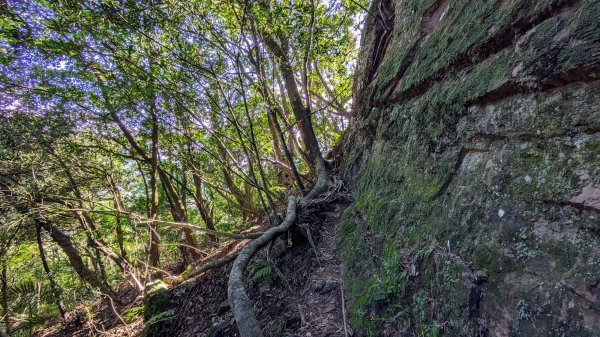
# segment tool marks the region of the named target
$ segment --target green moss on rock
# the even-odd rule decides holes
[[[173,299],[174,301],[173,294],[169,293],[167,286],[162,280],[157,280],[146,285],[144,297],[144,320],[146,327],[144,331],[144,336],[161,336],[160,325],[158,323],[170,320],[176,317]]]
[[[585,187],[600,183],[600,109],[600,92],[595,75],[600,71],[600,26],[594,15],[600,8],[596,1],[502,1],[470,2],[447,0],[423,2],[393,0],[396,9],[395,30],[375,79],[356,97],[370,97],[370,101],[360,102],[343,150],[350,155],[343,165],[346,178],[352,182],[355,203],[344,214],[337,239],[344,264],[352,327],[370,336],[381,335],[383,327],[393,327],[401,337],[435,333],[450,336],[474,336],[486,331],[490,335],[507,333],[512,336],[591,336],[600,329],[600,317],[572,292],[589,292],[600,283],[600,275],[595,252],[599,251],[597,211],[570,201]]]

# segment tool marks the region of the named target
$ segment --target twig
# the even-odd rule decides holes
[[[184,275],[187,281],[196,276],[202,273],[211,269],[215,269],[220,267],[234,260],[238,256],[239,250],[228,255],[221,259],[215,259],[211,261],[206,263],[199,267],[189,272]]]
[[[319,253],[315,244],[309,227],[307,224],[303,224],[301,227],[305,229],[306,231],[307,238],[315,254],[319,267],[323,267],[322,266],[320,259]]]
[[[301,328],[305,326],[305,318],[299,299],[293,291],[292,287],[291,286],[281,271],[277,266],[275,263],[272,263],[274,269],[290,293],[298,309],[298,312],[300,316],[300,324]]]
[[[173,227],[182,228],[186,228],[198,231],[217,236],[221,236],[236,239],[250,239],[257,238],[264,234],[263,232],[243,233],[228,233],[216,231],[211,230],[199,227],[195,225],[189,223],[177,222],[166,221],[160,220],[144,220],[137,223],[147,225],[154,222],[154,223],[161,224]]]
[[[342,311],[343,321],[344,333],[345,337],[348,337],[347,325],[346,320],[346,314],[345,303],[343,287],[343,281],[341,281],[340,284],[341,299],[342,305]]]
[[[111,308],[115,314],[122,323],[124,326],[127,336],[131,336],[130,331],[128,324],[124,321],[123,317],[119,314],[114,305],[114,303],[111,297],[106,295],[105,295],[109,300]]]

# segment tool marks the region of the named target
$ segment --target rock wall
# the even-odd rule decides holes
[[[349,318],[357,336],[600,336],[600,1],[520,0],[376,0],[370,6],[363,34],[362,51],[356,76],[352,124],[343,144],[344,159],[341,169],[354,194],[354,204],[344,213],[337,240],[345,271],[345,288],[349,301]]]

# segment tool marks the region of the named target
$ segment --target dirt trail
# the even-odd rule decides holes
[[[342,307],[342,280],[340,272],[340,264],[336,250],[335,235],[340,216],[343,210],[343,205],[337,203],[332,211],[321,213],[324,217],[319,240],[316,246],[319,257],[318,261],[311,247],[311,271],[307,276],[305,285],[300,291],[300,299],[301,305],[305,312],[305,325],[296,332],[300,336],[313,336],[317,337],[336,336],[344,336],[344,329]]]
[[[281,276],[254,285],[249,289],[250,297],[255,303],[255,311],[266,336],[272,337],[281,336],[326,337],[345,336],[343,314],[342,309],[340,263],[336,249],[335,236],[341,215],[349,203],[342,195],[329,195],[329,200],[316,202],[299,214],[296,228],[303,233],[294,235],[294,246],[276,262],[285,282],[281,281]],[[307,226],[309,227],[317,249],[318,258],[312,245],[305,239]],[[260,259],[267,258],[264,251],[255,258]],[[346,329],[350,334],[350,327]]]

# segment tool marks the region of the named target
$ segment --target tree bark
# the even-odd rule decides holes
[[[104,294],[111,297],[116,303],[122,303],[122,302],[115,292],[107,285],[91,270],[86,266],[78,251],[73,245],[70,237],[59,229],[55,224],[50,221],[37,218],[33,218],[34,222],[42,227],[47,231],[54,242],[58,244],[68,258],[71,265],[81,278],[93,287],[97,288]]]
[[[87,267],[76,247],[72,243],[71,238],[50,220],[41,217],[31,211],[29,206],[23,202],[19,202],[14,195],[10,192],[10,188],[2,182],[0,182],[0,191],[8,202],[18,212],[22,215],[30,218],[36,226],[41,226],[44,230],[48,232],[53,241],[60,247],[67,257],[71,265],[78,275],[88,284],[98,289],[104,294],[111,297],[117,303],[122,303],[120,299],[110,286],[105,283],[91,270]]]
[[[107,243],[100,239],[95,239],[93,236],[87,235],[89,245],[94,248],[94,251],[103,255],[111,260],[123,271],[127,271],[136,282],[139,291],[143,290],[137,277],[135,269],[129,262],[128,260],[114,251]],[[76,219],[80,222],[82,229],[86,231],[86,233],[90,231],[89,226],[95,228],[91,219],[87,216],[88,212],[79,212],[74,210],[74,206],[62,199],[57,199],[50,197],[43,198],[39,198],[49,202],[56,203],[68,207]]]
[[[193,173],[192,176],[194,184],[195,191],[195,195],[194,199],[198,210],[202,219],[207,229],[214,231],[215,229],[213,220],[207,200],[203,198],[202,191],[202,181],[197,173]],[[217,242],[217,237],[213,234],[209,234],[208,237],[211,242]]]
[[[305,188],[293,159],[293,157],[287,145],[282,131],[277,118],[278,107],[275,98],[271,99],[271,94],[268,88],[266,80],[266,75],[263,63],[261,59],[261,54],[259,51],[255,60],[252,61],[258,75],[258,82],[259,92],[265,101],[269,110],[268,115],[268,123],[271,134],[273,138],[273,143],[275,158],[278,162],[282,160],[282,156],[280,152],[283,150],[289,166],[288,172],[292,174],[299,188],[304,194]],[[255,42],[258,46],[256,34],[253,35]]]
[[[290,196],[288,204],[286,216],[283,222],[278,226],[272,227],[268,230],[260,237],[251,242],[240,251],[233,264],[228,283],[228,300],[234,314],[241,337],[256,337],[263,336],[260,326],[253,311],[251,302],[246,292],[243,280],[243,273],[253,255],[262,247],[269,243],[275,237],[286,232],[293,224],[296,218],[296,199]]]
[[[41,234],[41,226],[37,225],[36,228],[36,236],[40,258],[45,272],[48,278],[50,284],[51,290],[55,297],[55,303],[64,322],[65,319],[65,312],[62,305],[60,298],[60,291],[56,283],[53,275],[49,267],[46,257],[43,245]]]
[[[322,155],[320,149],[312,124],[312,120],[310,108],[304,106],[301,95],[300,95],[291,64],[287,54],[282,48],[280,44],[267,32],[262,32],[262,37],[267,47],[274,55],[279,62],[280,66],[280,70],[284,83],[285,88],[292,108],[293,113],[299,126],[304,146],[309,158],[309,164],[313,170],[316,170],[317,161],[322,160]]]
[[[283,113],[281,115],[283,124],[287,130],[294,130],[293,126],[288,121],[292,113],[289,110],[289,106],[283,83],[282,84],[281,74],[275,74],[275,78],[277,83],[280,94],[281,105],[283,109]],[[288,131],[289,144],[292,151],[296,150],[299,153],[300,157],[307,165],[310,161],[307,154],[301,147],[293,131]],[[275,67],[276,62],[273,62],[273,67]]]
[[[159,270],[160,258],[159,245],[158,247],[159,238],[155,221],[157,217],[159,200],[158,187],[158,117],[155,108],[151,110],[152,118],[151,154],[150,161],[151,170],[150,181],[151,196],[150,211],[150,217],[152,221],[149,227],[150,232],[149,251],[149,258],[148,262],[151,269],[150,274],[150,282],[162,278],[162,274]]]

